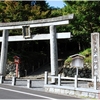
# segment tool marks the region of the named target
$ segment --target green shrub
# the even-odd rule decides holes
[[[78,53],[80,54],[84,56],[85,56],[84,63],[91,63],[91,48],[88,48],[82,52]]]
[[[81,52],[78,53],[82,55],[85,56],[84,63],[86,63],[90,64],[91,62],[91,48],[87,48],[87,49]],[[69,57],[65,60],[64,65],[67,65],[65,66],[69,65],[72,59]]]

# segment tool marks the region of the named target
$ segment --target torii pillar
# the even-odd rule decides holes
[[[5,77],[6,72],[5,74],[6,70],[6,65],[7,57],[8,43],[8,30],[3,30],[2,37],[3,35],[1,48],[1,53],[0,66],[0,75],[4,77]]]
[[[54,76],[58,75],[58,54],[57,45],[56,32],[56,26],[52,25],[51,27],[50,25],[50,48],[51,62],[51,75]],[[51,83],[55,83],[55,79],[52,78]]]

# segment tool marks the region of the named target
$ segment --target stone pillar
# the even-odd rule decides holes
[[[97,77],[97,81],[99,81],[100,83],[100,34],[98,33],[92,33],[91,36],[91,50],[92,56],[91,54],[92,58],[91,56],[92,66],[92,77],[93,79],[95,75]]]
[[[3,30],[3,35],[1,49],[1,57],[0,70],[0,76],[1,74],[4,78],[5,75],[6,67],[7,56],[8,42],[8,30]]]
[[[58,75],[58,54],[57,45],[56,32],[56,27],[54,26],[50,26],[50,48],[51,62],[51,75],[56,76],[54,75]],[[52,79],[52,83],[55,83],[55,79]]]
[[[27,82],[27,88],[31,88],[32,81],[28,79]]]
[[[16,77],[12,77],[12,86],[16,85]]]

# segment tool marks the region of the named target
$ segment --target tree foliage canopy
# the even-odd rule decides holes
[[[63,9],[63,14],[75,13],[74,14],[74,19],[72,20],[70,26],[69,24],[69,29],[71,30],[74,37],[74,39],[76,39],[75,41],[79,43],[83,43],[81,44],[85,46],[88,44],[89,47],[90,43],[89,45],[90,39],[90,37],[91,33],[96,32],[100,32],[100,26],[99,28],[100,22],[100,11],[99,13],[100,5],[100,1],[63,1],[67,4],[66,5]]]
[[[30,2],[26,1],[28,2],[23,3],[24,1],[23,2],[19,1],[0,1],[0,14],[1,12],[0,17],[0,21],[3,22],[10,22],[21,21],[25,21],[37,19],[45,18],[49,17],[50,14],[50,10],[48,8],[48,3],[47,5],[45,1],[41,1],[41,4],[38,0],[37,2],[33,7],[30,3],[29,5]]]

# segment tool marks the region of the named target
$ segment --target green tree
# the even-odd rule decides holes
[[[50,6],[49,8],[48,2],[47,4],[45,0],[40,1],[36,0],[36,4],[34,4],[40,6],[42,11],[46,11],[49,10]]]
[[[5,21],[6,13],[5,15],[6,4],[2,1],[0,1],[0,22],[5,22]]]
[[[79,47],[79,50],[86,49],[84,48],[90,47],[90,38],[91,33],[95,32],[99,32],[100,30],[99,26],[100,24],[100,11],[99,13],[100,5],[100,1],[63,1],[67,4],[66,5],[63,9],[63,13],[64,15],[72,13],[74,13],[74,19],[70,22],[72,23],[68,26],[67,30],[71,30],[74,37],[72,38],[78,43]]]
[[[22,21],[24,19],[22,18],[23,12],[23,7],[20,2],[14,1],[5,1],[6,7],[5,14],[6,12],[7,19],[6,17],[6,22],[11,22]]]

